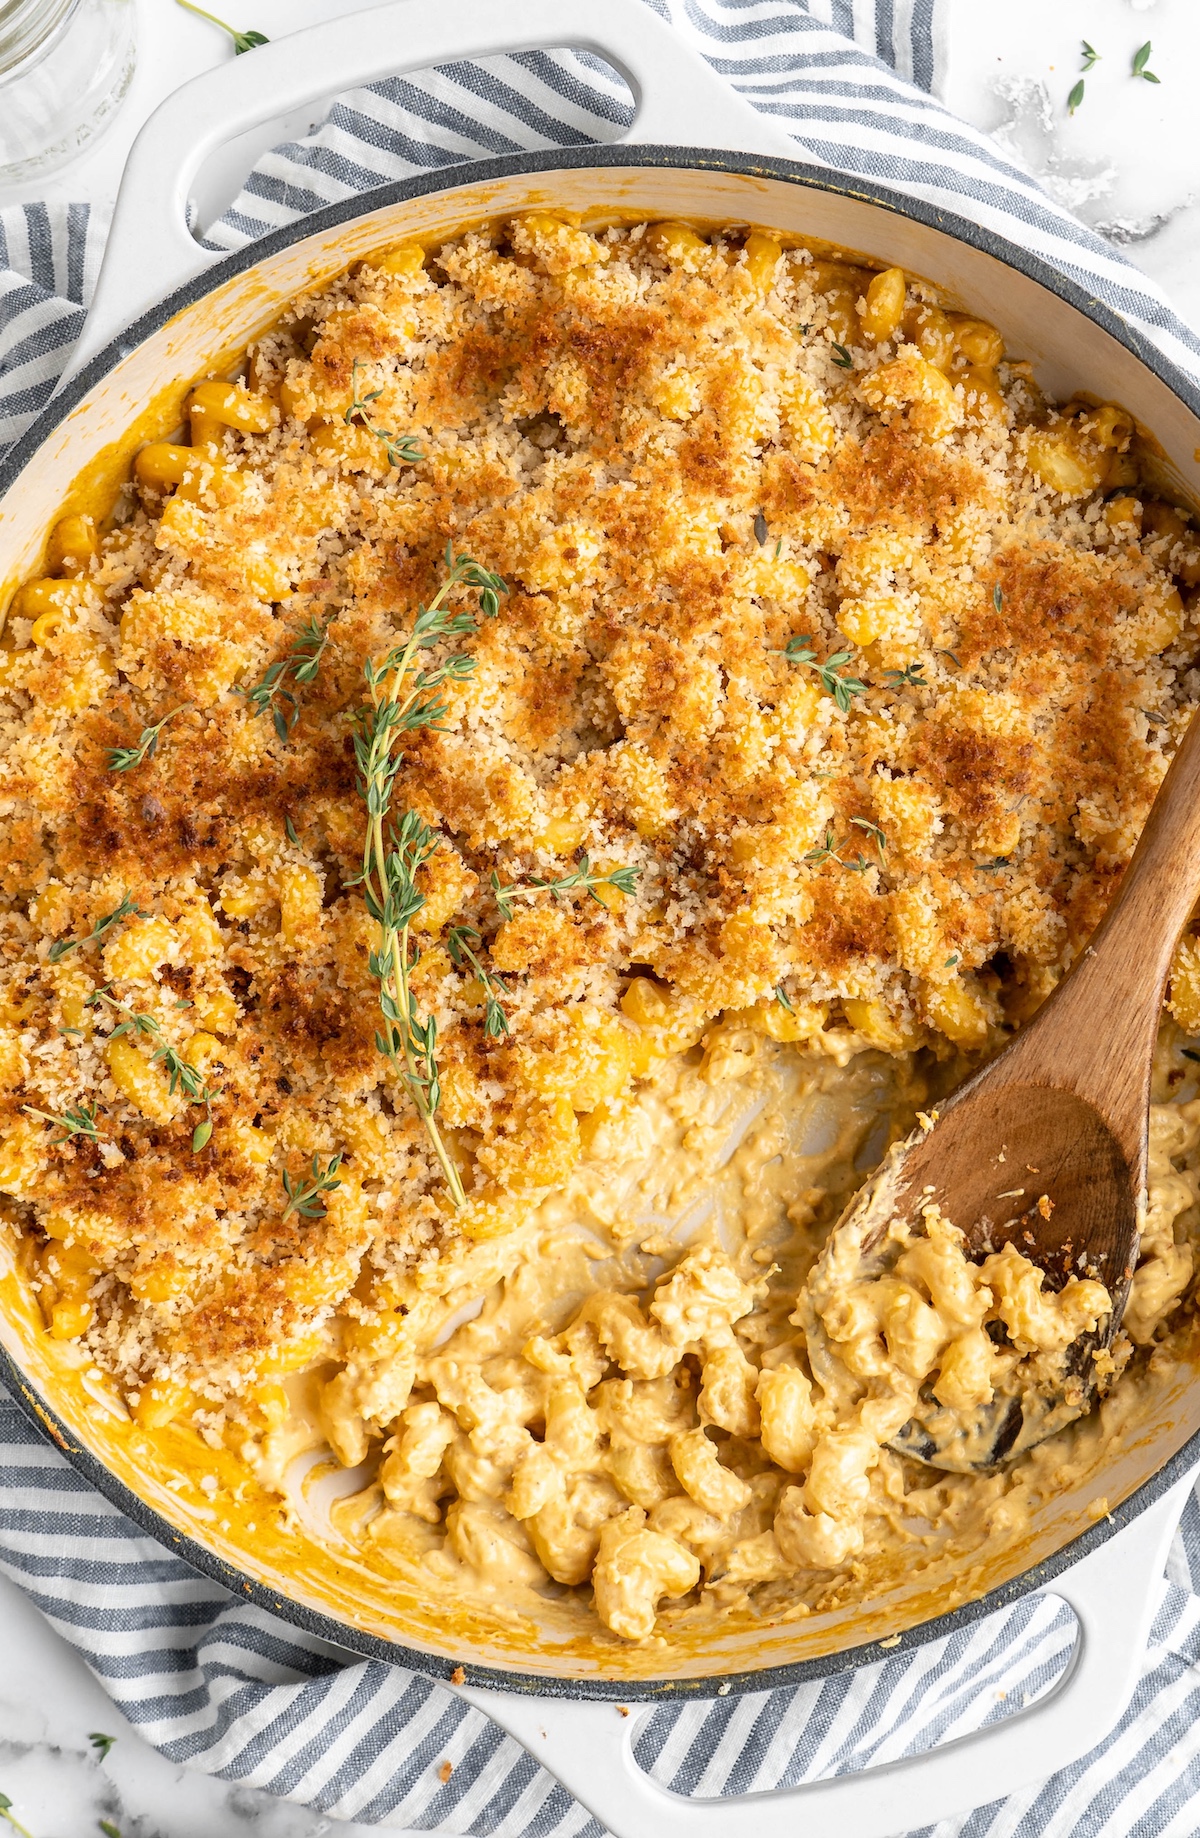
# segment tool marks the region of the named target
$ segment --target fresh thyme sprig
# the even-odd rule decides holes
[[[416,465],[424,456],[424,451],[419,441],[413,436],[402,435],[376,426],[368,412],[368,405],[383,395],[382,387],[359,396],[357,374],[360,367],[359,360],[354,360],[352,367],[352,387],[354,398],[350,407],[345,412],[343,418],[347,425],[359,425],[381,442],[385,449],[389,466]]]
[[[923,669],[922,663],[918,661],[910,664],[903,669],[889,669],[884,671],[884,677],[890,688],[897,688],[902,686],[927,687],[927,680],[922,673]]]
[[[97,922],[90,933],[80,938],[53,943],[48,952],[48,962],[55,965],[71,952],[85,945],[100,939],[113,927],[127,918],[135,916],[145,916],[127,891],[116,908]]]
[[[32,1838],[28,1828],[13,1815],[12,1810],[13,1802],[8,1796],[0,1791],[0,1817],[6,1822],[23,1838]]]
[[[828,861],[833,861],[851,873],[864,874],[876,864],[860,852],[852,862],[838,853],[839,846],[834,826],[827,825],[823,841],[806,852],[801,859],[805,862],[820,866]],[[881,828],[869,820],[861,818],[851,818],[850,823],[864,831],[875,842],[881,865],[885,860],[886,838]]]
[[[419,960],[410,937],[411,922],[426,901],[416,884],[416,873],[438,847],[437,839],[413,811],[395,819],[392,808],[396,777],[404,756],[397,743],[418,729],[435,727],[448,709],[436,694],[446,683],[466,680],[474,671],[474,659],[459,651],[431,669],[416,669],[419,653],[451,639],[473,636],[479,629],[474,614],[447,606],[447,597],[456,586],[476,590],[480,615],[494,618],[507,587],[499,576],[448,544],[445,557],[447,576],[428,607],[420,607],[409,636],[379,663],[369,659],[363,670],[369,700],[353,715],[355,762],[367,819],[360,882],[369,914],[380,927],[379,944],[369,953],[369,972],[379,985],[379,1002],[386,1026],[376,1033],[376,1045],[399,1070],[440,1165],[453,1206],[466,1204],[461,1179],[436,1122],[441,1095],[436,1054],[436,1019],[420,1020],[410,978]]]
[[[447,943],[452,960],[457,968],[471,967],[485,994],[485,1036],[492,1039],[499,1039],[507,1036],[510,1030],[508,1019],[500,998],[511,993],[501,978],[487,968],[481,961],[472,945],[481,942],[481,935],[475,928],[468,926],[455,926],[448,933]]]
[[[209,12],[193,3],[193,0],[177,0],[184,8],[209,21],[227,33],[233,40],[236,56],[268,43],[268,37],[257,31],[241,32]]]
[[[330,619],[318,620],[314,615],[297,631],[288,653],[269,668],[259,682],[249,689],[241,689],[256,717],[271,709],[275,730],[282,743],[288,740],[299,717],[299,701],[289,683],[297,687],[308,686],[315,678],[328,643]]]
[[[325,1169],[321,1169],[319,1157],[315,1152],[311,1163],[311,1179],[294,1180],[286,1168],[282,1172],[282,1183],[288,1201],[282,1216],[285,1220],[293,1212],[306,1219],[320,1219],[326,1217],[326,1208],[322,1202],[321,1196],[338,1188],[342,1184],[337,1174],[343,1160],[340,1152],[330,1159]]]
[[[1160,79],[1146,67],[1152,52],[1152,46],[1151,41],[1146,41],[1136,52],[1132,61],[1131,74],[1153,84],[1160,84]]]
[[[203,1074],[163,1038],[159,1024],[153,1015],[134,1011],[111,996],[106,985],[87,998],[84,1006],[94,1006],[102,1002],[124,1017],[107,1035],[110,1040],[125,1034],[144,1035],[159,1042],[151,1057],[151,1064],[161,1062],[168,1075],[168,1089],[171,1096],[181,1089],[190,1103],[205,1106],[206,1115],[193,1131],[192,1148],[194,1153],[205,1147],[211,1138],[213,1128],[211,1106],[223,1087],[207,1087]]]
[[[833,361],[836,366],[848,370],[853,368],[853,358],[851,352],[843,345],[833,340],[832,347],[835,354]]]
[[[512,920],[514,898],[540,891],[549,891],[555,900],[568,891],[585,891],[602,906],[606,904],[597,890],[606,886],[629,896],[634,895],[641,868],[632,865],[622,866],[605,873],[593,871],[587,852],[580,854],[576,867],[570,872],[557,878],[530,877],[527,885],[501,882],[497,871],[493,870],[490,879],[497,906],[503,919]]]
[[[27,1105],[22,1107],[25,1112],[61,1129],[64,1134],[52,1139],[50,1146],[56,1146],[79,1135],[94,1142],[99,1139],[96,1124],[96,1105],[66,1111],[61,1117]]]
[[[185,704],[171,711],[157,723],[143,729],[136,746],[125,748],[108,748],[108,770],[124,772],[131,769],[149,758],[153,758],[157,750],[159,736],[163,727],[190,704]]]
[[[856,678],[842,674],[842,669],[851,659],[852,653],[846,650],[835,653],[823,663],[817,662],[817,654],[812,648],[811,634],[790,637],[783,653],[790,661],[815,670],[826,692],[832,694],[839,709],[844,713],[849,711],[853,696],[866,693],[868,685]]]

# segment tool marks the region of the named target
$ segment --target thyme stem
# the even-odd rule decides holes
[[[193,0],[176,0],[179,4],[192,13],[209,21],[228,34],[234,42],[235,56],[270,42],[266,36],[257,31],[242,32],[232,27],[212,13],[195,4]]]
[[[628,896],[634,895],[641,869],[633,865],[620,866],[606,873],[593,871],[587,853],[582,853],[573,871],[556,878],[529,877],[528,886],[501,882],[497,870],[492,872],[491,883],[498,910],[506,921],[513,917],[513,899],[540,891],[549,891],[556,902],[562,893],[574,890],[585,891],[602,906],[606,904],[597,891],[600,887],[608,887]]]
[[[258,683],[247,689],[239,689],[250,704],[256,717],[270,709],[278,738],[286,744],[299,718],[299,702],[294,690],[288,687],[288,678],[295,686],[307,686],[313,682],[329,640],[331,616],[322,622],[313,616],[294,635],[293,643],[285,656],[270,666]]]
[[[392,814],[394,788],[403,755],[397,744],[405,734],[437,726],[447,707],[434,693],[450,681],[464,681],[474,671],[474,659],[456,652],[429,670],[416,668],[419,653],[449,638],[472,636],[479,628],[470,612],[452,612],[445,602],[455,586],[476,588],[483,617],[496,617],[504,581],[448,544],[445,557],[447,576],[428,607],[421,607],[408,638],[378,663],[369,659],[363,671],[369,700],[353,717],[355,757],[367,821],[360,877],[369,914],[380,925],[380,944],[370,953],[369,969],[379,986],[379,1003],[385,1026],[376,1033],[376,1046],[399,1070],[442,1171],[454,1208],[465,1205],[465,1190],[436,1120],[441,1096],[436,1051],[436,1018],[420,1019],[410,976],[418,961],[409,928],[426,901],[416,884],[417,871],[437,851],[438,839],[412,810],[396,821]]]
[[[481,935],[473,926],[455,926],[449,932],[447,942],[452,960],[459,969],[468,964],[473,970],[484,992],[485,998],[485,1035],[492,1039],[504,1038],[509,1032],[509,1022],[499,997],[511,994],[503,980],[483,964],[473,947],[472,941],[481,942]]]
[[[131,748],[108,748],[108,770],[123,772],[134,768],[148,758],[153,758],[157,750],[159,735],[166,724],[190,705],[185,704],[171,711],[156,723],[143,729],[136,745]]]
[[[48,963],[55,964],[71,952],[89,943],[100,940],[110,928],[129,917],[145,916],[127,891],[116,909],[97,921],[90,933],[75,939],[56,942],[50,946],[47,956]]]
[[[26,1826],[19,1821],[12,1812],[13,1801],[6,1795],[0,1792],[0,1818],[6,1822],[23,1838],[33,1838]]]
[[[99,1140],[96,1125],[96,1104],[66,1111],[62,1116],[55,1115],[27,1105],[22,1107],[26,1113],[61,1129],[63,1134],[53,1139],[49,1146],[54,1146],[80,1135],[92,1141]]]

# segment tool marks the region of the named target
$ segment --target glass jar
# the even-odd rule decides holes
[[[0,0],[0,186],[4,188],[49,172],[71,160],[109,124],[128,88],[135,61],[134,0]]]

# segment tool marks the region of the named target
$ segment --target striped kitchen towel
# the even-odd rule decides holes
[[[145,1536],[81,1478],[0,1390],[0,1565],[83,1656],[133,1725],[169,1758],[363,1823],[510,1838],[601,1838],[599,1826],[513,1742],[439,1683],[382,1662],[355,1662],[202,1578]],[[788,126],[802,158],[882,182],[970,218],[1038,253],[1111,305],[1199,381],[1200,344],[1148,280],[1051,201],[1010,156],[934,102],[942,0],[648,0],[756,105]],[[1066,1666],[1074,1630],[1066,1608],[1039,1596],[916,1651],[811,1685],[653,1712],[639,1737],[639,1759],[663,1783],[701,1796],[759,1791],[898,1758],[984,1725],[1048,1689]],[[317,133],[265,155],[230,209],[204,238],[216,250],[236,248],[314,208],[380,184],[493,154],[613,139],[631,117],[629,93],[609,69],[585,54],[549,51],[400,78],[340,98]],[[1200,1829],[1200,1505],[1193,1496],[1182,1520],[1133,1704],[1086,1758],[1042,1786],[938,1827],[936,1838],[1148,1838]],[[86,206],[0,209],[0,448],[18,436],[50,394],[82,324],[104,232]]]

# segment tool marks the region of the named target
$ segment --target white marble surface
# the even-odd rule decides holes
[[[1200,325],[1200,147],[1195,126],[1200,72],[1200,0],[1006,0],[1001,8],[979,0],[949,0],[949,54],[944,96],[951,107],[996,137],[1089,224],[1118,241],[1131,259],[1160,281],[1184,316]],[[376,1828],[344,1825],[290,1805],[173,1767],[134,1735],[70,1648],[58,1639],[12,1585],[0,1581],[0,1788],[35,1838],[87,1838],[107,1819],[127,1838],[319,1838],[350,1838]],[[179,80],[229,55],[219,34],[163,0],[141,0],[140,69],[122,118],[84,165],[64,172],[37,194],[109,202],[136,124]],[[270,32],[354,8],[364,0],[225,0],[237,24]],[[1079,74],[1084,37],[1101,53],[1074,118],[1065,101]],[[1131,77],[1133,53],[1150,38],[1158,86]],[[99,1762],[87,1738],[95,1730],[118,1737],[106,1761]]]

